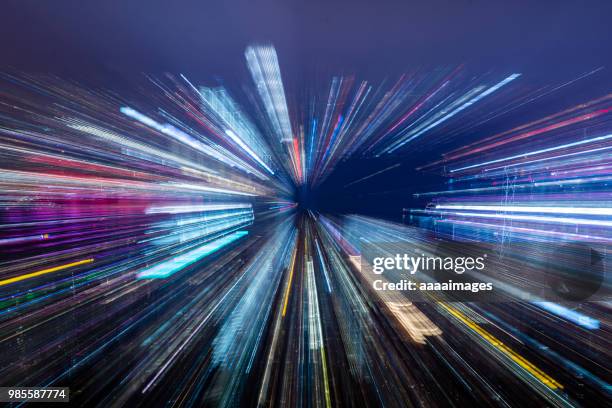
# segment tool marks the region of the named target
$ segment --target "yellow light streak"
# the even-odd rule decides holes
[[[85,260],[78,261],[63,265],[45,269],[35,272],[18,276],[0,281],[0,286],[2,286],[32,278],[50,273],[66,269],[72,267],[90,263],[91,263],[95,260],[93,258],[85,259]]]
[[[290,272],[289,279],[285,295],[284,305],[283,307],[282,316],[284,317],[286,313],[291,287],[293,277],[295,262],[297,250],[297,246],[292,253],[291,266]]]
[[[456,309],[441,302],[438,304],[441,306],[452,315],[482,337],[484,339],[499,350],[532,375],[548,387],[554,390],[559,389],[557,388],[563,389],[562,385],[535,366],[530,362],[504,344],[498,339],[485,330],[466,316]]]

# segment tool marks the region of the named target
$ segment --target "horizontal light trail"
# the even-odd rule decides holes
[[[474,205],[447,205],[436,205],[435,209],[448,210],[470,210],[481,211],[504,212],[515,212],[538,213],[563,214],[598,215],[605,216],[612,216],[612,208],[608,207],[570,207],[536,206],[496,206]]]
[[[534,122],[522,125],[518,127],[484,139],[480,140],[474,144],[470,144],[459,149],[445,156],[446,160],[455,160],[459,158],[480,153],[512,143],[566,127],[566,126],[575,125],[581,122],[593,119],[611,112],[610,107],[589,112],[567,119],[556,122],[553,120],[582,109],[588,109],[612,98],[612,93],[603,97],[558,113],[540,119]],[[510,135],[514,132],[520,131],[547,122],[552,123],[547,126],[504,138],[501,137]]]
[[[0,239],[0,245],[10,245],[19,244],[37,241],[45,240],[49,238],[49,234],[41,234],[37,235],[25,236]]]
[[[600,236],[562,232],[539,229],[521,227],[499,224],[493,224],[470,221],[465,221],[445,219],[437,220],[438,223],[447,223],[459,225],[463,225],[480,229],[501,229],[507,232],[514,232],[527,234],[539,237],[546,237],[566,239],[584,240],[588,241],[603,242],[612,242],[612,238]]]
[[[600,328],[600,321],[576,311],[568,308],[557,303],[546,301],[532,302],[538,307],[574,323],[584,328],[591,330],[596,330]]]
[[[607,227],[612,227],[612,221],[598,220],[575,218],[552,217],[544,216],[519,215],[509,214],[498,214],[476,213],[454,212],[426,210],[421,211],[430,214],[451,215],[465,217],[469,217],[495,219],[504,219],[522,221],[532,221],[536,222],[558,224],[585,225]],[[419,210],[415,210],[415,212],[420,212]]]
[[[608,176],[602,177],[584,177],[572,179],[561,179],[552,181],[517,184],[511,186],[512,189],[530,189],[536,187],[550,187],[557,186],[574,185],[592,183],[605,183],[612,181],[612,177]],[[486,192],[506,190],[508,189],[508,185],[499,185],[501,186],[481,187],[463,189],[436,191],[432,192],[416,193],[414,195],[415,197],[419,197],[439,195],[446,195],[466,193]]]
[[[148,207],[145,211],[146,214],[159,214],[161,213],[176,214],[184,213],[201,212],[223,210],[240,209],[251,208],[253,205],[246,203],[220,203],[218,204],[188,205],[164,206],[154,206]]]
[[[227,194],[234,195],[250,196],[254,196],[257,194],[253,194],[245,192],[233,190],[223,189],[214,187],[210,187],[202,185],[193,184],[185,183],[169,183],[165,185],[171,188],[191,190],[200,191],[205,191],[213,193]]]
[[[574,142],[552,147],[524,153],[514,155],[484,162],[453,169],[448,172],[452,173],[484,166],[491,164],[494,164],[519,158],[522,158],[544,153],[555,151],[571,147],[592,143],[600,142],[612,139],[612,134],[611,134]]]
[[[66,269],[77,266],[92,263],[94,260],[94,258],[89,258],[59,266],[45,269],[39,271],[18,276],[0,281],[0,286],[3,286],[25,280]]]
[[[491,172],[497,170],[504,169],[508,169],[512,167],[516,167],[536,163],[561,159],[584,155],[588,155],[589,153],[593,153],[610,150],[612,149],[612,147],[600,147],[602,148],[597,148],[585,150],[580,151],[571,153],[563,154],[525,161],[488,168],[484,169],[484,172]]]
[[[238,231],[226,236],[225,236],[203,245],[186,253],[173,258],[141,271],[137,275],[137,279],[152,279],[167,278],[182,269],[215,252],[235,241],[247,235],[248,231]]]

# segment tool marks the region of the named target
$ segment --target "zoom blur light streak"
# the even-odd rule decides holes
[[[606,361],[610,361],[610,302],[584,302],[575,307],[540,299],[519,302],[525,270],[538,273],[537,255],[554,244],[573,242],[609,245],[612,241],[611,94],[579,100],[567,107],[552,103],[546,114],[528,120],[514,113],[601,74],[599,67],[570,79],[533,88],[531,73],[475,72],[463,66],[409,72],[392,81],[378,82],[337,74],[297,92],[282,69],[284,57],[270,45],[252,45],[244,53],[248,75],[239,93],[237,85],[203,86],[189,75],[145,76],[128,91],[88,87],[54,77],[12,73],[0,73],[0,373],[4,385],[71,387],[71,402],[80,406],[334,406],[551,406],[603,405],[612,395]],[[442,237],[485,242],[508,251],[518,262],[503,262],[493,277],[507,303],[449,302],[434,294],[416,303],[400,292],[375,291],[361,251],[364,244],[396,250],[407,244],[425,254],[434,254]],[[340,211],[322,211],[296,202],[296,191],[314,191],[330,183],[339,200],[359,205],[374,196],[387,201],[387,188],[414,169],[445,181],[428,184],[416,176],[400,223],[401,203],[396,209],[396,221]],[[518,254],[507,243],[528,243]]]
[[[141,271],[137,275],[138,280],[139,279],[166,278],[207,256],[219,250],[225,246],[248,234],[248,231],[238,231],[221,238],[216,239],[212,241],[171,259]]]

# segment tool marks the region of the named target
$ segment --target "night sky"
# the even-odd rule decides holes
[[[226,78],[243,74],[239,69],[243,50],[248,44],[259,42],[273,43],[282,57],[282,64],[289,81],[297,81],[317,70],[338,69],[370,76],[385,76],[401,72],[410,67],[463,63],[506,66],[510,69],[523,70],[536,67],[551,74],[568,69],[578,70],[610,62],[609,41],[612,31],[609,22],[612,6],[608,1],[575,2],[571,1],[512,2],[468,1],[381,1],[374,4],[366,1],[228,1],[128,2],[112,0],[101,2],[64,1],[42,2],[6,1],[0,19],[0,42],[3,64],[34,70],[55,70],[92,75],[103,70],[162,72],[184,72],[203,82],[216,75]]]

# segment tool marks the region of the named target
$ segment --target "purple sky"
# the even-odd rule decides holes
[[[251,42],[271,42],[277,47],[283,68],[299,79],[304,70],[342,70],[376,76],[395,74],[414,66],[467,63],[519,71],[534,66],[547,72],[566,68],[577,71],[611,63],[612,26],[608,20],[612,13],[612,1],[508,1],[504,2],[455,0],[405,1],[329,1],[253,0],[208,2],[204,0],[174,1],[123,1],[119,0],[89,1],[72,0],[44,1],[4,0],[0,14],[0,48],[3,67],[13,66],[24,70],[92,73],[101,68],[132,72],[183,72],[194,78],[210,79],[213,75],[231,79],[232,75],[243,75],[243,49]]]

